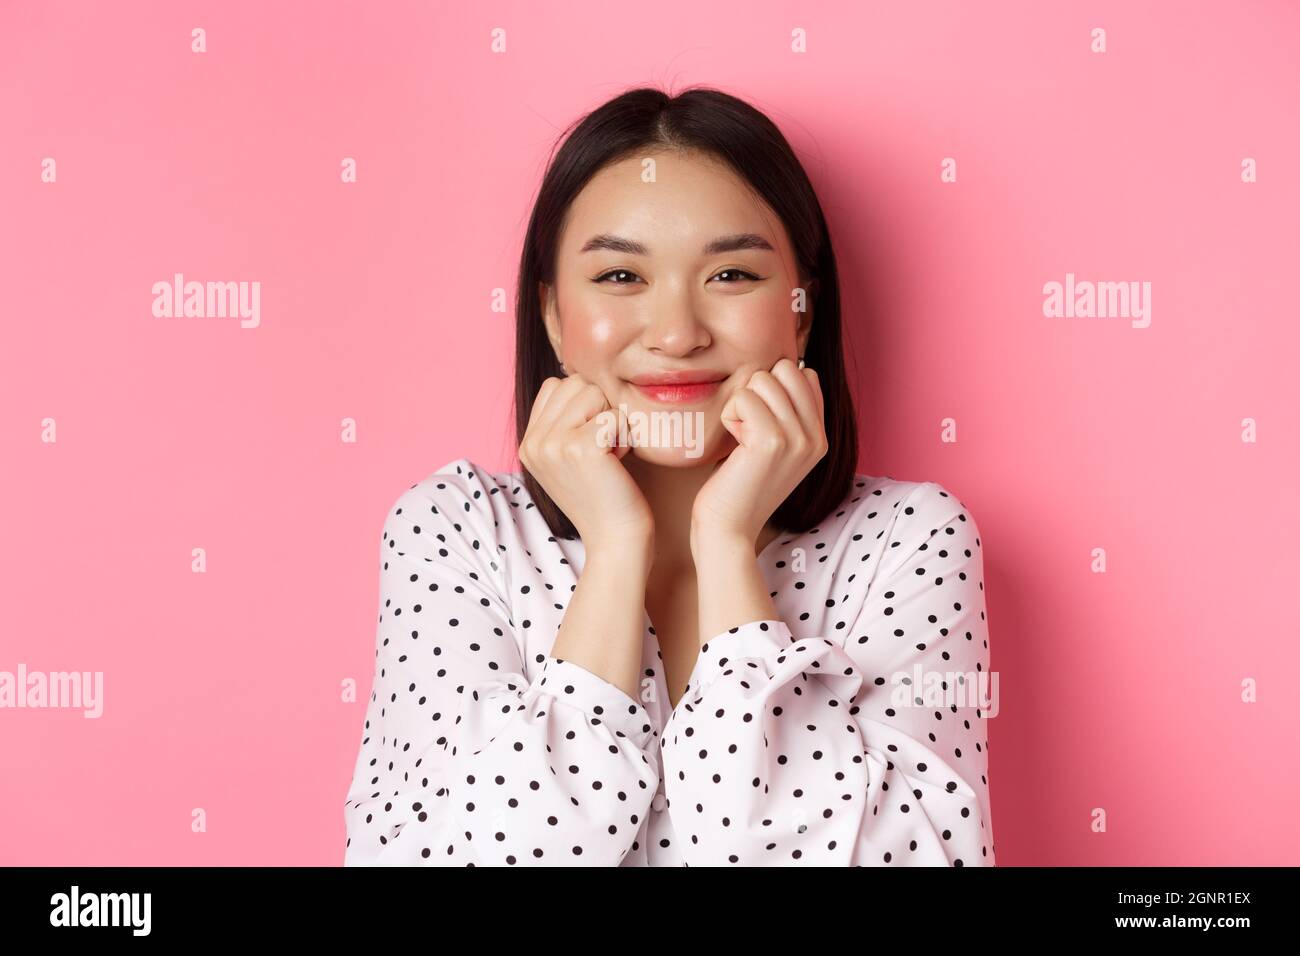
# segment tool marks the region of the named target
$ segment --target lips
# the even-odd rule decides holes
[[[706,400],[716,393],[727,376],[724,372],[709,370],[650,373],[636,376],[629,380],[644,396],[653,401],[664,404],[685,404],[696,403]]]
[[[696,403],[707,399],[717,392],[722,382],[713,382],[675,385],[671,384],[657,385],[635,385],[641,394],[654,401],[665,404]]]

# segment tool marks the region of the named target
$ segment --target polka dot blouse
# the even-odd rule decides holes
[[[345,865],[542,866],[991,866],[995,862],[987,773],[988,642],[979,533],[972,516],[940,484],[858,475],[847,498],[816,529],[775,538],[757,558],[780,618],[750,622],[711,637],[701,648],[683,698],[672,709],[657,641],[647,613],[638,699],[577,664],[549,653],[584,563],[582,541],[554,538],[516,473],[492,473],[461,457],[403,492],[387,513],[380,545],[380,602],[373,684],[345,810]]]

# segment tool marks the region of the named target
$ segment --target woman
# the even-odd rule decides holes
[[[390,509],[381,541],[381,605],[374,686],[346,810],[347,864],[532,865],[993,865],[994,856],[987,783],[987,741],[975,689],[989,670],[980,545],[975,521],[941,485],[856,474],[856,428],[842,355],[837,274],[827,226],[811,184],[780,131],[762,114],[733,96],[698,87],[675,96],[644,88],[614,98],[575,126],[549,165],[525,236],[517,299],[517,434],[522,474],[492,473],[461,457],[405,491]]]

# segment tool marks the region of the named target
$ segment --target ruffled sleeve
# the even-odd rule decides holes
[[[531,680],[526,674],[507,600],[509,557],[498,553],[489,486],[462,461],[404,493],[389,511],[382,534],[378,624],[373,685],[345,812],[347,835],[345,865],[618,865],[631,846],[659,783],[658,753],[649,712],[621,689],[572,661],[538,654]]]
[[[663,732],[662,761],[668,805],[688,865],[992,865],[994,861],[988,797],[986,744],[981,705],[987,705],[988,648],[979,535],[972,517],[940,486],[932,482],[918,486],[900,515],[884,558],[861,604],[836,634],[796,637],[784,620],[753,621],[720,634],[703,644],[685,694]]]

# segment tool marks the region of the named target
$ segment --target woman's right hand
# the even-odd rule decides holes
[[[578,530],[588,554],[595,550],[625,551],[630,545],[653,549],[654,516],[641,490],[621,462],[631,447],[617,445],[617,414],[600,388],[574,372],[565,378],[547,377],[537,394],[519,450],[519,459]],[[612,444],[602,447],[600,436],[615,428]],[[611,416],[600,415],[609,409]]]

